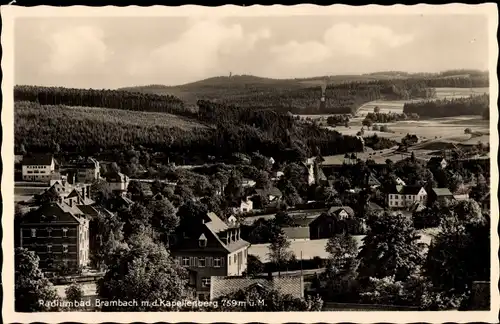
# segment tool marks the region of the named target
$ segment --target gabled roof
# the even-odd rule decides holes
[[[454,196],[448,188],[432,188],[432,190],[435,194],[437,196]]]
[[[412,213],[415,212],[419,212],[425,209],[425,205],[423,203],[419,202],[416,202],[412,204],[409,209]]]
[[[353,217],[354,215],[354,211],[351,207],[347,206],[333,206],[328,210],[328,214],[338,214],[340,211],[345,210],[349,215],[349,216]]]
[[[422,188],[422,186],[412,186],[404,185],[406,186],[400,185],[394,185],[396,186],[391,186],[388,188],[389,192],[387,193],[394,193],[406,195],[415,195],[419,193]]]
[[[52,164],[53,160],[53,156],[50,154],[31,154],[23,157],[22,165],[40,165],[49,166]]]
[[[302,276],[290,277],[273,277],[272,279],[262,278],[229,277],[213,276],[211,277],[210,298],[213,300],[235,293],[241,290],[245,290],[257,286],[260,288],[275,289],[285,295],[290,295],[296,298],[304,298],[304,284]]]
[[[380,210],[384,210],[384,208],[383,208],[377,204],[373,202],[369,201],[368,204],[368,209],[371,210],[379,211]]]
[[[370,173],[367,183],[370,186],[380,186],[381,184],[379,180],[375,177],[373,173]]]
[[[30,212],[23,218],[22,223],[29,223],[52,222],[56,222],[73,223],[77,224],[81,222],[81,219],[77,216],[81,211],[75,208],[72,208],[64,204],[56,203],[47,203],[32,212]]]

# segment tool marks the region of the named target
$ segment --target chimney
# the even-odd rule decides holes
[[[268,270],[267,276],[267,280],[270,281],[274,280],[273,279],[272,272],[271,270]]]

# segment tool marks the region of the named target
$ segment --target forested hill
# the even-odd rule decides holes
[[[119,90],[111,90],[81,89],[58,87],[48,87],[19,85],[14,87],[14,101],[25,101],[37,103],[41,105],[59,105],[89,107],[97,107],[119,109],[126,110],[169,113],[182,115],[186,113],[186,108],[183,101],[174,96],[165,94],[160,95]]]
[[[368,101],[379,99],[424,99],[433,97],[432,88],[441,87],[459,87],[463,88],[478,87],[488,87],[488,73],[477,71],[459,70],[457,71],[448,71],[437,74],[412,74],[401,72],[383,72],[361,75],[349,75],[295,79],[278,79],[262,78],[248,75],[234,76],[220,76],[178,86],[151,85],[125,88],[121,90],[144,93],[173,95],[182,99],[189,108],[196,109],[198,100],[208,100],[243,107],[264,107],[282,111],[289,111],[295,114],[334,113],[349,113]],[[326,102],[320,108],[321,86],[327,79]]]

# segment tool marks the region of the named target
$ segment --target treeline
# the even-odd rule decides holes
[[[419,116],[432,117],[443,117],[465,115],[483,115],[485,110],[489,108],[489,94],[482,94],[484,95],[472,96],[465,98],[444,99],[440,100],[405,103],[404,105],[403,112],[407,114],[414,113],[418,114]]]
[[[248,154],[258,151],[265,156],[272,156],[277,160],[299,161],[320,151],[323,155],[332,155],[362,150],[362,142],[355,137],[342,135],[335,131],[330,131],[314,125],[295,124],[292,117],[286,125],[287,117],[273,112],[264,111],[256,112],[250,121],[239,121],[227,110],[228,116],[223,115],[224,107],[215,110],[218,117],[225,121],[213,127],[204,127],[184,129],[171,124],[160,124],[156,125],[132,123],[122,119],[96,118],[95,113],[90,112],[75,117],[75,108],[60,106],[41,106],[35,103],[17,102],[15,106],[15,151],[42,152],[58,150],[62,153],[67,152],[78,153],[82,155],[97,155],[112,152],[115,156],[132,148],[141,146],[152,152],[165,153],[165,159],[181,164],[193,164],[206,163],[210,156],[221,159],[227,158],[238,152]],[[278,124],[281,127],[270,127]],[[152,113],[152,118],[158,117]]]
[[[400,114],[396,113],[368,113],[365,118],[365,120],[369,120],[373,123],[386,123],[403,120],[417,120],[419,119],[419,115],[415,113],[406,114],[404,113]],[[365,121],[363,121],[363,125],[365,125]]]
[[[186,110],[183,102],[179,98],[169,95],[161,95],[133,92],[114,90],[79,89],[58,87],[22,86],[14,86],[14,101],[28,101],[38,103],[41,105],[60,105],[109,108],[138,111],[161,112],[177,114],[185,114]]]

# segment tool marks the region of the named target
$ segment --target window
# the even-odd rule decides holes
[[[396,200],[395,205],[398,206],[398,202]]]
[[[190,266],[190,258],[188,257],[183,257],[182,260],[182,265],[185,266]]]
[[[389,195],[389,198],[392,199],[393,197],[393,195]]]
[[[206,261],[205,257],[198,257],[198,267],[205,267],[206,265]]]
[[[48,244],[50,245],[47,245],[47,252],[50,253],[52,252],[51,247],[52,249],[52,245]]]
[[[229,255],[228,260],[228,265],[231,265],[231,255]]]
[[[399,198],[398,195],[395,195],[395,199],[398,199]]]
[[[63,253],[68,253],[68,246],[69,245],[65,244],[63,246]]]
[[[207,243],[207,239],[205,235],[203,233],[199,238],[199,246],[202,247],[206,247]]]
[[[207,277],[204,277],[200,280],[202,280],[202,286],[205,287],[210,287],[211,279]]]
[[[214,267],[219,268],[217,267],[221,267],[221,259],[220,257],[216,257],[213,259],[213,263]]]
[[[47,228],[47,236],[50,237],[51,237],[52,228]]]
[[[36,229],[31,229],[31,237],[36,237]]]
[[[236,263],[237,259],[237,255],[235,254],[233,258],[233,262]]]
[[[68,229],[66,228],[64,228],[62,229],[63,233],[63,237],[67,237],[67,233]]]

